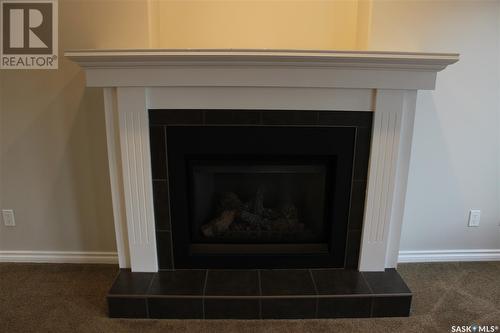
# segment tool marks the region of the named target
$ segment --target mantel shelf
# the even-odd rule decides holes
[[[426,53],[404,52],[360,51],[295,50],[239,49],[145,49],[115,50],[97,49],[95,50],[75,50],[66,52],[65,56],[74,61],[84,68],[91,67],[109,68],[126,67],[192,65],[215,66],[220,65],[283,66],[318,67],[316,66],[371,69],[375,68],[412,69],[439,71],[459,60],[459,55],[455,53]]]
[[[452,53],[420,53],[398,52],[295,50],[200,50],[161,49],[125,50],[79,50],[66,52],[65,56],[85,69],[88,86],[99,87],[174,87],[281,87],[316,88],[389,89],[434,89],[436,74],[447,66],[458,61],[460,55]]]

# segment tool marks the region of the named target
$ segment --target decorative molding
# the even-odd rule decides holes
[[[129,246],[127,236],[126,214],[123,183],[123,177],[121,159],[118,112],[117,107],[117,97],[116,88],[104,88],[104,99],[105,115],[108,161],[110,180],[113,211],[116,240],[119,263],[120,268],[126,268],[130,267],[130,261]]]
[[[460,250],[431,250],[409,251],[399,251],[398,263],[407,263],[430,262],[453,262],[462,261],[466,262],[481,261],[500,261],[500,249],[462,249]]]
[[[394,195],[397,184],[397,177],[398,165],[401,155],[400,142],[402,134],[402,112],[407,94],[406,90],[378,90],[376,96],[376,102],[372,133],[372,143],[368,179],[368,187],[365,208],[362,237],[362,242],[359,267],[360,271],[380,271],[385,269],[389,235],[389,229],[402,224],[402,219],[395,220],[391,217],[395,202]],[[405,206],[402,200],[400,210]],[[407,172],[400,177],[407,177]]]
[[[0,262],[15,262],[38,263],[80,263],[111,264],[118,264],[118,256],[116,252],[87,252],[65,251],[0,251]]]
[[[428,53],[406,52],[360,51],[299,50],[244,49],[129,49],[103,50],[75,50],[65,52],[65,56],[78,63],[84,68],[93,67],[110,68],[163,66],[168,65],[202,65],[207,66],[234,65],[267,65],[288,66],[293,65],[303,67],[319,66],[370,69],[376,68],[415,69],[439,71],[459,60],[459,55],[455,53]]]
[[[145,88],[117,88],[117,99],[123,178],[123,184],[125,201],[128,238],[130,253],[130,264],[132,271],[151,272],[156,272],[158,268],[156,248],[152,182],[149,135],[148,107]]]
[[[387,250],[386,255],[385,268],[393,268],[397,266],[398,255],[404,211],[411,152],[416,105],[417,91],[405,91],[403,94],[403,103],[400,110],[401,118],[401,127],[400,132],[398,158],[396,166],[396,175],[390,224],[387,242]]]
[[[436,73],[459,59],[458,54],[446,53],[415,53],[391,52],[267,50],[153,50],[91,50],[69,51],[64,55],[77,63],[86,71],[88,86],[100,87],[141,86],[146,87],[165,86],[272,87],[301,87],[375,89],[434,89]]]

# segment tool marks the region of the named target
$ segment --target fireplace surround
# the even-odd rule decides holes
[[[357,268],[367,174],[372,116],[371,112],[342,112],[281,110],[267,111],[242,110],[150,110],[149,115],[153,181],[159,269],[186,268],[305,268],[316,267]],[[190,123],[175,117],[180,112],[190,115]],[[231,119],[243,116],[238,122]]]
[[[437,73],[458,60],[458,54],[386,52],[241,50],[83,50],[66,52],[66,56],[85,69],[87,86],[104,88],[104,98],[111,190],[120,272],[108,296],[110,316],[149,318],[313,318],[407,316],[410,310],[411,292],[395,270],[403,215],[417,90],[434,89]],[[353,174],[364,167],[365,177],[347,179],[337,175],[346,159],[329,158],[320,153],[304,158],[309,151],[294,150],[292,156],[282,156],[279,162],[264,153],[242,156],[231,151],[231,159],[221,159],[220,152],[213,152],[212,156],[188,156],[183,172],[188,175],[170,179],[173,147],[167,147],[176,130],[179,138],[193,130],[210,131],[219,128],[221,133],[243,134],[247,131],[297,129],[322,131],[323,127],[355,130]],[[330,220],[332,226],[344,225],[345,245],[335,251],[331,261],[305,264],[293,259],[277,270],[277,261],[246,266],[240,263],[217,260],[203,264],[177,257],[183,250],[176,250],[179,212],[191,214],[193,205],[202,212],[182,225],[185,233],[190,232],[189,254],[220,255],[229,248],[213,247],[207,237],[214,237],[214,244],[229,245],[228,235],[247,245],[255,245],[255,238],[237,233],[243,229],[272,228],[265,244],[281,245],[265,249],[245,250],[256,258],[263,251],[285,251],[303,257],[296,244],[314,244],[312,250],[321,250],[326,228],[319,227],[337,206],[345,217]],[[349,192],[347,203],[333,206],[328,185],[321,191],[316,184],[331,184],[331,178],[349,183],[341,193]],[[184,202],[176,197],[183,178],[188,179],[186,203],[192,198],[189,209],[183,209]],[[279,243],[284,224],[295,239],[291,248]],[[312,194],[323,197],[324,214],[313,214],[323,205],[305,199]],[[354,126],[356,117],[369,114],[369,126]],[[283,141],[281,135],[258,146],[273,150],[273,143]],[[364,154],[357,154],[358,137],[367,142]],[[311,221],[301,241],[296,230],[306,230],[304,219]],[[210,141],[193,134],[200,148]],[[297,145],[305,135],[287,135]],[[163,148],[155,144],[162,135],[167,139]],[[225,140],[233,147],[244,144],[240,140]],[[356,163],[356,156],[369,159],[363,163]],[[343,265],[336,256],[344,250]],[[289,195],[275,195],[276,188]],[[155,167],[168,164],[161,172]],[[163,119],[157,125],[153,121],[156,117]],[[162,148],[165,155],[154,153]],[[327,139],[325,146],[336,140]],[[157,172],[166,173],[157,179]]]

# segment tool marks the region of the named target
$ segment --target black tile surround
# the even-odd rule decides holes
[[[369,153],[371,140],[372,112],[354,111],[303,111],[281,110],[150,110],[149,114],[150,128],[150,140],[151,146],[155,217],[159,266],[161,270],[176,269],[172,254],[172,246],[171,223],[169,217],[168,192],[167,157],[165,133],[169,125],[189,125],[206,126],[219,125],[272,126],[334,126],[342,127],[347,126],[356,128],[356,138],[353,179],[352,184],[344,267],[355,269],[358,265],[367,178]]]
[[[128,270],[121,270],[108,295],[109,316],[115,318],[204,319],[277,319],[378,317],[409,316],[412,294],[395,269],[389,269],[384,272],[360,272],[353,270],[331,269],[300,269],[298,270],[179,270],[154,273],[132,273]]]

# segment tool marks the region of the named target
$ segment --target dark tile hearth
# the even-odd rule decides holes
[[[155,295],[169,295],[186,296],[191,295],[202,296],[206,278],[206,270],[177,270],[175,271],[166,271],[155,274],[150,288],[148,293]]]
[[[203,300],[200,298],[177,298],[171,297],[169,298],[153,297],[148,299],[147,307],[149,315],[142,318],[163,319],[203,319]]]
[[[376,317],[376,315],[372,315],[371,310],[372,304],[374,300],[370,297],[327,297],[323,298],[319,298],[318,303],[317,318],[361,318]],[[396,316],[393,314],[389,314],[386,316],[391,317]]]
[[[309,270],[262,270],[261,274],[262,296],[282,296],[305,295],[314,295],[316,294],[313,281]]]
[[[252,299],[228,298],[208,298],[204,300],[205,310],[205,319],[256,319],[260,318],[260,300],[256,298]]]
[[[313,270],[312,275],[314,279],[318,294],[321,295],[347,295],[366,294],[370,294],[370,290],[367,283],[363,277],[358,271],[350,270],[331,270],[327,269],[321,270]]]
[[[268,298],[262,299],[262,319],[311,319],[316,318],[316,307],[317,299],[314,297],[307,297],[302,298],[296,297],[294,298]]]
[[[128,270],[121,270],[108,295],[109,316],[115,318],[216,319],[288,319],[311,318],[352,318],[409,316],[412,294],[396,270],[390,268],[384,272],[369,272],[361,273],[354,270],[332,269],[260,270],[198,270],[163,271],[158,273],[133,273]]]
[[[405,317],[409,316],[410,312],[411,301],[411,297],[405,296],[394,296],[396,297],[374,298],[372,304],[372,317]]]
[[[258,271],[256,270],[209,270],[206,283],[205,295],[210,296],[232,296],[236,295],[241,296],[259,296],[260,294]]]
[[[142,295],[148,292],[150,287],[151,280],[153,279],[154,273],[133,273],[127,270],[121,270],[112,287],[109,293],[111,295]]]
[[[109,315],[110,318],[150,318],[147,310],[147,299],[143,298],[119,297],[108,297],[108,301]]]
[[[388,294],[410,293],[411,292],[401,277],[395,269],[388,269],[384,272],[369,272],[363,273],[365,278],[369,284],[371,288],[373,293]]]

